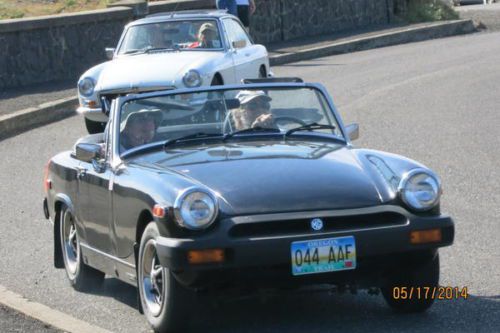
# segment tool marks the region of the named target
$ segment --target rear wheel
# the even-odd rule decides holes
[[[82,258],[79,238],[74,217],[68,207],[64,205],[61,210],[60,215],[60,232],[62,252],[66,274],[72,287],[80,291],[90,290],[101,285],[105,276],[103,272],[97,270],[85,264]]]
[[[157,253],[156,242],[156,238],[160,236],[156,223],[152,222],[146,228],[141,238],[138,259],[138,282],[140,299],[143,311],[148,321],[156,332],[182,332],[188,320],[188,307],[192,299],[192,293],[179,284],[171,272],[160,264]]]
[[[438,252],[431,259],[412,267],[406,268],[391,272],[391,277],[387,284],[381,289],[384,297],[389,306],[398,312],[410,313],[423,312],[430,308],[434,302],[433,289],[438,287],[439,283],[439,275],[440,269]]]
[[[85,122],[86,128],[89,134],[93,134],[100,133],[104,132],[104,131],[106,124],[107,123],[100,122],[96,122],[85,118]]]

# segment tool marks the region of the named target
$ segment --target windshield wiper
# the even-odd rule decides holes
[[[143,53],[147,50],[145,49],[133,49],[129,50],[123,53],[125,55],[132,54]]]
[[[229,138],[233,137],[234,135],[248,133],[254,133],[269,132],[280,133],[280,130],[276,128],[269,128],[257,126],[255,127],[248,128],[241,130],[240,130],[225,134],[223,138],[223,142]]]
[[[209,133],[200,132],[192,134],[191,134],[172,139],[167,140],[164,144],[164,148],[168,148],[167,147],[186,140],[195,139],[199,139],[212,138],[219,137],[222,139],[225,137],[220,134],[214,133]]]
[[[335,126],[331,125],[319,124],[315,122],[309,124],[303,125],[289,130],[284,134],[284,138],[294,133],[294,132],[303,131],[309,131],[321,129],[330,129],[335,130],[336,128]]]
[[[173,49],[172,48],[160,47],[155,48],[151,47],[153,48],[147,48],[143,51],[146,53],[148,53],[158,51],[170,50],[173,51]]]
[[[171,48],[161,47],[162,48],[149,47],[144,47],[146,48],[138,49],[131,49],[123,53],[124,55],[135,54],[139,54],[148,53],[156,51],[169,50],[175,50]]]

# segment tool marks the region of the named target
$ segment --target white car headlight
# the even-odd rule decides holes
[[[174,205],[174,213],[177,223],[181,226],[189,229],[196,230],[207,228],[209,226],[214,222],[218,212],[218,207],[216,199],[211,193],[195,188],[191,188],[181,193],[177,198]]]
[[[80,94],[86,97],[88,97],[92,95],[94,91],[95,84],[93,79],[87,77],[78,82],[78,87]]]
[[[189,70],[184,76],[183,78],[183,82],[185,86],[190,88],[197,87],[201,86],[203,81],[199,72],[195,70]]]
[[[418,211],[423,211],[430,210],[438,204],[441,192],[441,186],[437,177],[427,170],[423,169],[414,169],[404,176],[401,181],[399,187],[399,192],[404,203],[408,205],[411,208]]]

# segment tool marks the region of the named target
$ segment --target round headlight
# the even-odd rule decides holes
[[[95,84],[93,80],[90,78],[85,78],[80,81],[79,80],[78,86],[80,94],[86,97],[88,97],[92,95],[94,91]]]
[[[399,190],[402,200],[411,208],[418,211],[424,211],[432,209],[439,202],[441,191],[440,183],[436,176],[435,176],[427,170],[423,169],[414,169],[404,176],[399,185]]]
[[[194,230],[204,229],[211,225],[214,221],[217,215],[218,209],[216,198],[212,194],[195,188],[191,188],[181,193],[176,200],[174,206],[174,213],[178,224],[183,227]]]
[[[201,76],[199,72],[195,70],[190,70],[184,75],[183,79],[183,83],[184,83],[186,87],[197,87],[201,86],[202,82],[202,80]]]

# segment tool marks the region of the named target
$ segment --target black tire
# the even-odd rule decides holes
[[[420,264],[410,268],[407,268],[392,272],[390,280],[385,286],[381,288],[382,293],[388,305],[397,312],[406,313],[413,313],[424,312],[432,306],[434,299],[431,294],[433,289],[439,286],[439,276],[440,272],[439,257],[437,251],[432,258]],[[406,293],[402,294],[402,287],[406,287]],[[426,298],[424,290],[430,290]],[[411,297],[409,291],[413,288]],[[426,289],[428,287],[431,289]]]
[[[189,307],[192,301],[192,292],[181,286],[171,272],[167,268],[160,266],[156,251],[156,243],[155,239],[160,235],[157,226],[155,222],[150,222],[144,231],[141,239],[138,257],[138,284],[140,300],[143,312],[155,332],[171,333],[184,331],[188,321]]]
[[[107,123],[100,122],[96,122],[85,118],[85,122],[86,128],[89,134],[95,134],[104,132],[104,131],[106,124]]]
[[[258,77],[259,78],[267,78],[267,74],[265,66],[261,66],[259,70]]]
[[[82,257],[81,253],[79,237],[77,232],[76,223],[73,215],[67,206],[63,205],[59,214],[60,240],[61,247],[65,271],[71,286],[76,290],[81,291],[88,291],[98,288],[103,282],[105,275],[104,273],[89,266],[84,263]]]
[[[211,85],[212,86],[216,86],[223,85],[223,82],[220,76],[219,75],[215,75],[212,80]]]

